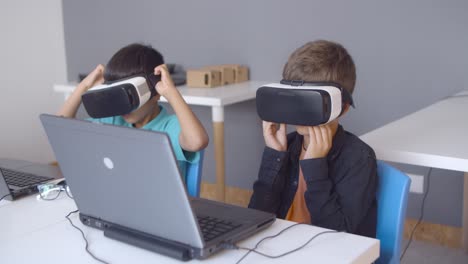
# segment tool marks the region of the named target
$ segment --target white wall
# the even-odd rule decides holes
[[[67,80],[62,11],[62,0],[54,0],[38,1],[32,0],[9,0],[0,2],[0,30],[1,34],[0,49],[0,157],[17,158],[41,162],[49,162],[55,159],[51,150],[38,118],[39,113],[55,113],[63,100],[60,95],[53,93],[52,87],[54,83],[63,83]]]

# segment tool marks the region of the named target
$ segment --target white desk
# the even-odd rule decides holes
[[[214,131],[214,141],[216,169],[217,200],[225,201],[225,174],[224,129],[224,107],[228,105],[254,99],[256,95],[256,91],[259,87],[268,82],[256,81],[248,81],[242,83],[212,88],[189,88],[185,86],[177,87],[188,105],[193,105],[208,106],[212,108],[212,119]],[[65,99],[72,93],[77,84],[73,83],[70,84],[58,84],[54,85],[54,91],[64,93]],[[160,101],[167,102],[163,96]]]
[[[68,212],[76,210],[76,205],[65,195],[61,195],[59,198],[53,202],[37,200],[35,195],[12,202],[1,200],[0,205],[0,249],[3,248],[13,240],[30,234],[35,231],[43,229],[60,222],[64,220],[63,212]],[[5,264],[9,262],[1,262]]]
[[[76,209],[75,203],[64,194],[56,201],[37,201],[33,196],[10,203],[4,204],[0,208],[0,255],[3,263],[97,263],[84,251],[84,242],[79,231],[73,228],[65,218],[69,212]],[[378,240],[345,233],[335,233],[319,236],[303,249],[285,257],[273,260],[251,253],[242,263],[361,263],[371,263],[378,258],[380,244]],[[89,242],[91,252],[111,263],[181,263],[181,262],[158,254],[109,239],[103,236],[103,232],[82,225],[75,213],[72,217],[73,222],[83,230]],[[295,248],[308,240],[314,235],[327,229],[310,226],[297,226],[286,232],[279,237],[265,242],[258,249],[268,254],[279,254]],[[244,247],[252,247],[265,236],[274,234],[294,223],[278,219],[271,227],[240,243]],[[234,263],[242,257],[246,251],[242,250],[225,250],[203,261],[202,263]],[[192,262],[201,262],[196,259]]]
[[[372,147],[375,151],[378,159],[394,162],[452,170],[465,172],[464,182],[463,229],[463,248],[468,252],[468,124],[466,114],[468,111],[468,91],[464,91],[454,96],[460,97],[449,97],[421,110],[400,119],[368,133],[360,137],[364,141]]]

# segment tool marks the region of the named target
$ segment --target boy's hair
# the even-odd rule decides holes
[[[340,44],[324,40],[316,40],[318,41],[309,42],[296,50],[291,54],[283,70],[283,78],[287,80],[301,80],[307,82],[318,82],[322,81],[335,82],[351,93],[353,92],[356,80],[356,72],[354,63],[352,58],[344,47]]]
[[[105,68],[104,75],[104,79],[106,82],[110,82],[125,78],[139,74],[143,74],[146,76],[154,72],[154,68],[159,65],[164,64],[163,56],[157,51],[149,45],[135,43],[124,47],[115,53],[109,61]]]

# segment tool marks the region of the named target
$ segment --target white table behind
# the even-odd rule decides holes
[[[359,137],[374,148],[379,159],[416,165],[468,172],[468,124],[467,120],[468,106],[468,92],[457,94],[461,97],[450,97],[386,125]]]
[[[363,135],[359,137],[375,150],[377,158],[386,161],[465,172],[464,183],[463,227],[462,242],[464,250],[468,253],[468,123],[467,119],[468,107],[468,91],[466,90],[452,96],[448,97],[418,111]]]

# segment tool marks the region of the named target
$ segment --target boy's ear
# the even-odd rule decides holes
[[[344,108],[340,116],[341,116],[345,115],[348,111],[350,107],[350,105],[348,104],[346,104],[343,106]]]

